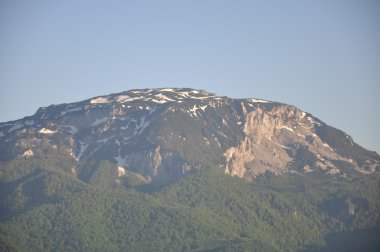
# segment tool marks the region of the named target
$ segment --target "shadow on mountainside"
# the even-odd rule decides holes
[[[303,250],[303,252],[335,252],[339,251],[352,252],[362,251],[369,252],[376,252],[380,251],[380,227],[376,227],[378,228],[365,229],[347,232],[343,232],[330,234],[326,237],[327,246],[322,248],[320,247],[313,247]]]

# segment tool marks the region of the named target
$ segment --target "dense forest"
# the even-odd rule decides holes
[[[360,174],[353,178],[327,176],[315,172],[302,175],[287,174],[276,176],[269,174],[256,178],[252,183],[248,183],[239,178],[226,175],[218,168],[202,169],[171,184],[160,188],[149,187],[132,176],[126,176],[118,183],[112,183],[113,179],[110,170],[114,165],[108,162],[100,162],[97,174],[93,174],[91,181],[83,181],[64,171],[70,164],[53,156],[42,158],[37,156],[27,160],[19,158],[1,165],[0,203],[0,251],[7,251],[340,251],[378,251],[380,243],[377,239],[379,232],[380,195],[379,190],[380,178],[379,174],[365,176]]]

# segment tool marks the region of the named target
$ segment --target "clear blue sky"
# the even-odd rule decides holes
[[[315,115],[323,121],[348,133],[360,144],[367,148],[380,152],[380,98],[380,1],[351,0],[291,1],[209,1],[205,0],[193,1],[79,1],[1,0],[0,5],[0,121],[14,120],[34,113],[38,107],[77,101],[99,95],[137,88],[156,87],[188,87],[199,88],[236,98],[251,97],[262,98],[292,104]]]

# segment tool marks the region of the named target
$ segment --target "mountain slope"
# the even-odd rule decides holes
[[[203,167],[219,166],[228,174],[235,175],[250,181],[256,176],[269,172],[276,174],[289,173],[319,172],[340,176],[350,176],[357,173],[371,174],[378,170],[380,165],[380,158],[377,153],[368,151],[354,143],[351,137],[293,106],[256,99],[233,99],[217,96],[201,90],[164,88],[158,89],[133,90],[117,94],[99,97],[76,103],[49,106],[38,110],[35,115],[17,121],[0,124],[0,158],[5,161],[22,156],[27,158],[38,152],[42,153],[59,152],[74,164],[66,171],[88,183],[102,160],[107,160],[115,164],[113,172],[122,178],[132,176],[139,179],[141,183],[156,184],[166,184]]]

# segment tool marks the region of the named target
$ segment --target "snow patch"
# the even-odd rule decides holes
[[[266,139],[267,139],[278,146],[279,146],[285,149],[290,149],[290,148],[280,144],[274,141],[270,138],[266,137]]]
[[[327,143],[323,143],[323,146],[326,147],[331,150],[334,151]]]
[[[21,128],[24,126],[20,124],[15,124],[13,127],[8,130],[8,133],[12,133],[11,132]]]
[[[326,174],[335,175],[335,174],[339,174],[340,172],[340,170],[338,168],[334,167],[330,169],[329,169]]]
[[[119,167],[118,165],[117,170],[118,177],[120,177],[124,175],[126,175],[126,171],[125,168],[124,168],[120,166]]]
[[[202,138],[205,140],[205,141],[208,146],[210,144],[207,138],[205,137]]]
[[[109,118],[105,117],[101,119],[97,119],[90,125],[93,127],[98,125],[107,121],[108,119]]]
[[[158,89],[162,92],[166,92],[164,91],[171,92],[175,92],[175,90],[171,88],[164,88],[162,89]]]
[[[315,121],[312,117],[307,117],[307,119],[311,124],[315,124],[319,126],[322,125],[320,123]]]
[[[163,104],[168,102],[165,100],[163,100],[151,99],[151,101],[156,103]]]
[[[280,128],[288,130],[294,133],[294,130],[286,126],[283,126]]]
[[[85,151],[89,145],[84,143],[80,141],[79,140],[80,146],[80,151],[77,157],[76,158],[77,161],[79,161],[81,157],[82,157]]]
[[[188,92],[182,91],[184,92],[177,92],[177,94],[185,98],[188,98],[189,96],[189,92]]]
[[[44,134],[54,134],[58,131],[54,131],[46,128],[43,128],[39,130],[39,133]]]
[[[269,101],[260,99],[250,99],[249,101],[253,103],[269,103]]]
[[[176,101],[172,99],[171,99],[165,95],[160,93],[158,94],[156,94],[155,97],[157,97],[161,100],[168,101]]]
[[[33,153],[32,149],[28,149],[30,150],[25,151],[22,156],[22,157],[26,157],[27,158],[33,156],[34,156],[34,151]]]
[[[148,93],[152,91],[153,90],[150,89],[146,90],[131,90],[130,92],[135,94],[144,93]]]
[[[214,139],[217,143],[219,146],[220,148],[221,146],[221,145],[217,138],[215,136]]]
[[[145,121],[145,117],[143,117],[142,116],[141,121],[140,125],[136,128],[136,131],[138,131],[138,134],[141,134],[143,131],[150,123],[149,121]]]
[[[109,101],[107,97],[99,97],[92,99],[90,102],[90,104],[102,104],[109,103]]]
[[[221,99],[219,97],[211,96],[203,96],[199,97],[193,96],[190,98],[200,100],[210,99],[208,98]]]
[[[61,111],[60,116],[62,116],[68,113],[82,110],[82,108],[78,107],[77,108],[69,109],[70,110]]]
[[[96,141],[99,143],[104,143],[113,138],[112,136],[110,137],[98,140]]]
[[[208,95],[206,96],[195,96],[190,94],[199,94],[200,92],[196,90],[195,90],[188,92],[189,91],[176,92],[177,95],[178,93],[178,95],[183,97],[184,98],[189,98],[199,100],[203,100],[215,97],[215,96]]]
[[[304,139],[305,137],[305,136],[298,133],[297,132],[297,136],[298,136]]]
[[[311,167],[309,165],[305,165],[303,168],[303,171],[307,173],[314,171],[313,170],[309,168]]]
[[[193,108],[190,109],[189,112],[196,117],[198,117],[197,113],[196,112],[199,108],[195,105],[194,104]]]
[[[200,110],[201,108],[204,112],[205,110],[206,109],[208,105],[204,105],[206,106],[200,106]]]
[[[131,102],[137,100],[141,100],[145,98],[146,97],[141,96],[133,97],[131,97],[127,95],[121,95],[117,97],[116,100],[116,101],[120,103],[124,103]]]

